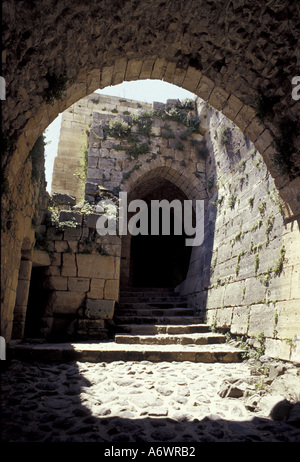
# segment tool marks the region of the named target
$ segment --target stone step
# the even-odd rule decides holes
[[[120,303],[118,308],[121,312],[121,310],[132,309],[149,309],[153,308],[157,309],[158,308],[162,309],[183,308],[187,308],[189,304],[182,302],[178,301],[180,302],[171,303],[165,302],[159,302],[145,303],[141,302],[133,303]]]
[[[185,297],[177,296],[162,296],[160,293],[160,296],[158,296],[152,297],[147,295],[141,296],[137,295],[133,296],[126,296],[120,295],[119,302],[120,303],[141,303],[139,302],[146,303],[151,303],[155,302],[161,303],[165,302],[170,303],[177,303],[182,302],[186,303],[186,301],[187,301]]]
[[[158,293],[165,292],[176,293],[173,288],[164,288],[142,287],[122,287],[121,289],[121,293],[132,292],[136,293],[139,292],[149,292],[153,293],[154,292]]]
[[[179,345],[187,345],[192,344],[197,345],[218,344],[225,343],[226,338],[223,334],[201,333],[195,334],[175,334],[177,335],[167,334],[143,335],[137,334],[133,335],[123,334],[119,334],[115,335],[115,342],[119,344],[138,344],[145,345],[143,344],[154,345],[152,344],[161,345]]]
[[[178,308],[168,308],[164,309],[156,308],[152,308],[143,308],[119,309],[115,311],[115,317],[122,316],[193,316],[195,311],[191,308],[182,307]]]
[[[118,333],[133,334],[151,335],[156,334],[182,334],[205,333],[209,333],[209,326],[205,324],[176,325],[144,324],[123,324],[116,327]]]
[[[118,344],[114,342],[97,342],[93,342],[46,344],[22,344],[9,347],[7,353],[7,359],[15,359],[23,361],[52,362],[50,361],[63,362],[77,361],[84,362],[142,361],[145,360],[153,362],[169,361],[174,361],[178,362],[185,361],[209,363],[222,362],[229,363],[242,361],[242,356],[243,350],[239,349],[227,344],[203,345],[130,345]]]
[[[182,316],[178,317],[174,316],[125,316],[119,315],[114,317],[115,324],[173,324],[177,325],[180,324],[200,324],[202,320],[198,317],[194,316]]]

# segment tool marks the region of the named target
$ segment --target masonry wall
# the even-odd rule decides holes
[[[88,134],[92,125],[93,117],[101,116],[107,120],[114,117],[119,113],[122,114],[129,111],[133,114],[137,114],[140,109],[147,110],[151,109],[152,105],[110,96],[105,96],[94,93],[83,98],[63,112],[61,126],[57,155],[55,158],[53,172],[51,188],[51,194],[56,193],[69,194],[75,196],[77,203],[84,199],[84,191],[86,176],[84,173],[85,164],[89,147],[89,143]]]
[[[299,231],[297,222],[284,223],[280,201],[274,183],[267,170],[262,158],[242,132],[226,119],[223,115],[200,103],[199,108],[201,119],[206,118],[207,131],[205,137],[210,154],[207,160],[207,183],[209,202],[205,217],[205,244],[193,250],[188,277],[181,289],[189,298],[198,312],[202,313],[209,324],[219,328],[228,329],[232,334],[249,336],[258,345],[257,335],[263,338],[267,355],[286,359],[299,360],[300,351],[299,344],[300,340]]]
[[[299,308],[300,303],[299,284],[299,230],[296,221],[284,222],[281,203],[276,189],[261,156],[245,135],[224,116],[205,103],[198,101],[198,114],[200,118],[200,133],[193,133],[186,139],[185,128],[174,121],[167,121],[155,116],[151,118],[151,131],[146,135],[140,132],[141,127],[133,117],[146,111],[142,104],[123,101],[121,106],[108,106],[110,99],[104,106],[101,99],[102,112],[93,110],[89,124],[89,153],[84,197],[91,203],[96,203],[99,198],[99,191],[127,191],[137,199],[150,192],[156,180],[162,177],[177,185],[190,198],[205,199],[205,238],[203,246],[193,248],[187,280],[177,288],[186,295],[198,314],[214,328],[229,330],[233,335],[248,336],[255,345],[262,339],[267,355],[291,360],[299,360],[299,343],[300,331]],[[132,139],[125,137],[121,139],[107,131],[110,121],[117,118],[132,124],[132,134],[138,137],[138,145],[148,144],[148,151],[143,153],[132,150]],[[76,263],[75,275],[60,274],[56,277],[79,278],[77,263],[82,259],[77,250],[71,259],[66,249],[59,256],[59,265],[66,265],[68,260]],[[83,305],[89,298],[93,277],[91,273],[88,277],[88,290],[83,291],[73,314],[82,312]],[[71,290],[71,280],[64,280],[64,289],[57,289],[57,293]],[[58,318],[60,308],[55,308],[57,295],[53,296],[52,301],[54,317]],[[125,275],[127,269],[122,265],[120,272]],[[122,255],[129,255],[123,245]],[[65,188],[64,192],[72,193],[71,189]],[[58,298],[68,296],[59,294]]]
[[[119,285],[121,242],[119,236],[112,236],[100,237],[95,230],[96,222],[100,215],[92,214],[88,216],[81,212],[61,211],[59,215],[59,222],[54,226],[48,227],[45,242],[41,245],[37,245],[34,254],[34,259],[44,273],[44,280],[43,285],[46,301],[40,322],[40,334],[49,340],[86,339],[95,338],[99,340],[108,338],[108,322],[113,318],[115,303],[119,297]],[[73,219],[74,226],[69,226]]]

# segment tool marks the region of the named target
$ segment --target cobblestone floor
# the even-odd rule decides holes
[[[246,380],[248,390],[256,393],[257,387],[248,380],[251,376],[249,363],[221,364],[206,364],[187,362],[167,362],[153,363],[148,361],[99,363],[75,362],[62,364],[27,363],[13,360],[2,374],[2,385],[1,402],[2,424],[1,434],[3,442],[174,442],[182,443],[209,442],[291,442],[300,441],[300,429],[294,423],[287,420],[274,421],[263,411],[251,411],[245,397],[221,397],[220,392],[223,384],[234,379]]]

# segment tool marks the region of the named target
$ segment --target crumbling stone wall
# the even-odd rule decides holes
[[[208,323],[218,328],[229,329],[232,334],[248,336],[258,343],[257,337],[263,338],[267,354],[274,357],[278,356],[285,359],[299,360],[300,321],[299,264],[299,232],[295,223],[286,223],[283,218],[282,205],[273,181],[269,174],[261,156],[243,133],[221,114],[216,112],[201,102],[199,108],[200,116],[207,129],[205,137],[209,153],[207,161],[207,184],[209,199],[205,217],[205,236],[204,245],[193,250],[188,277],[182,285],[181,290],[195,306],[198,312],[203,313]]]
[[[56,209],[56,226],[48,228],[46,236],[48,261],[45,273],[45,288],[48,292],[48,301],[43,318],[43,334],[47,337],[107,338],[119,292],[120,278],[127,281],[130,256],[130,238],[117,236],[101,237],[94,232],[99,215],[94,207],[102,197],[117,200],[119,191],[127,191],[130,198],[140,198],[150,193],[156,182],[166,179],[180,188],[188,198],[205,199],[205,239],[201,246],[193,248],[187,279],[177,288],[213,328],[228,330],[231,334],[251,337],[253,343],[262,342],[267,354],[291,360],[299,360],[299,258],[297,250],[298,231],[294,224],[285,222],[282,204],[274,183],[260,154],[246,136],[224,116],[202,101],[197,100],[197,111],[193,108],[186,112],[198,117],[197,130],[187,131],[187,126],[169,118],[161,117],[166,110],[175,117],[179,101],[170,101],[166,106],[156,102],[150,112],[137,103],[123,101],[119,108],[115,100],[95,94],[77,103],[79,109],[97,98],[98,111],[93,111],[87,129],[89,153],[86,165],[85,200],[78,204],[73,196],[63,196],[65,204]],[[73,162],[69,167],[69,172],[74,175],[79,165]],[[69,113],[76,117],[76,108],[72,107]],[[59,202],[59,195],[54,194],[52,198]],[[77,228],[68,228],[72,222]],[[81,132],[76,140],[83,139]],[[64,189],[65,193],[73,190]]]
[[[62,113],[62,117],[57,156],[55,157],[51,187],[51,193],[56,193],[69,194],[75,197],[77,203],[84,200],[87,164],[89,152],[89,139],[88,135],[91,129],[92,124],[96,124],[96,131],[98,131],[100,119],[107,120],[114,117],[118,114],[124,115],[124,112],[135,115],[142,109],[148,111],[153,108],[151,104],[128,100],[111,96],[100,95],[96,93],[92,93],[74,104],[68,109]],[[99,179],[103,175],[98,173]]]
[[[37,243],[34,254],[35,262],[39,264],[44,272],[44,279],[43,286],[46,293],[46,301],[40,324],[40,331],[43,337],[50,340],[85,339],[104,339],[108,337],[107,324],[113,317],[115,304],[119,296],[119,286],[121,243],[119,236],[99,236],[96,231],[96,221],[102,214],[88,213],[85,209],[75,208],[68,210],[68,206],[62,204],[64,196],[60,195],[60,205],[52,201],[52,209],[46,232]]]
[[[36,253],[40,253],[40,266],[45,257],[45,278],[44,287],[48,294],[42,322],[41,331],[46,338],[107,338],[107,320],[114,318],[114,304],[118,301],[121,267],[121,236],[98,236],[96,229],[97,221],[101,215],[97,208],[100,199],[118,200],[118,192],[125,191],[138,198],[144,197],[156,183],[164,179],[177,185],[191,198],[206,198],[205,158],[207,154],[194,101],[169,100],[166,105],[161,103],[148,104],[93,94],[74,105],[63,115],[59,149],[52,181],[52,191],[60,180],[59,167],[66,170],[69,176],[62,175],[66,180],[52,196],[48,225],[42,236]],[[85,185],[84,201],[70,194],[76,191],[71,178],[84,169],[82,151],[74,148],[83,142],[88,144],[88,158],[86,162],[86,176],[80,179]],[[123,264],[130,244],[125,238],[122,245],[122,277],[129,270],[130,258]],[[86,109],[91,112],[91,105],[98,110],[92,113],[91,121],[87,120]],[[77,122],[74,130],[73,121],[69,124],[70,115]],[[67,142],[68,138],[74,140],[70,148]],[[88,129],[81,128],[89,123]]]

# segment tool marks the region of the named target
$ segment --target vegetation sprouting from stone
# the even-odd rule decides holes
[[[127,137],[130,133],[131,132],[131,128],[129,124],[124,120],[121,118],[117,117],[109,121],[109,125],[107,131],[108,135],[114,138],[123,138]]]
[[[74,80],[67,77],[65,73],[58,76],[54,74],[50,74],[48,73],[45,77],[48,83],[48,87],[45,91],[45,100],[47,104],[53,105],[56,100],[61,100],[65,96],[68,84],[72,83]]]
[[[230,127],[226,127],[226,126],[221,128],[218,134],[219,142],[220,140],[220,145],[227,148],[230,144],[232,135]]]

